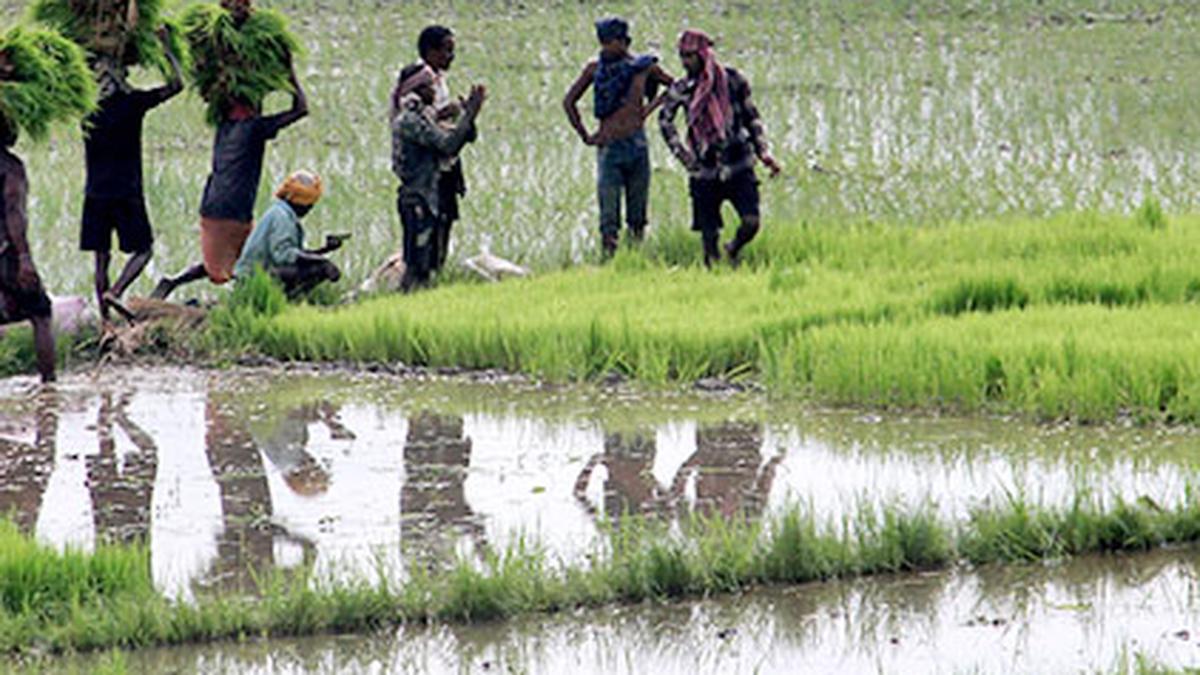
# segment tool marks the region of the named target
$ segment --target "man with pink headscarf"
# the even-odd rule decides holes
[[[723,66],[716,58],[711,37],[700,31],[688,30],[680,36],[679,54],[687,76],[678,80],[669,88],[660,117],[660,126],[666,144],[688,170],[693,213],[692,229],[702,234],[705,264],[710,267],[721,259],[719,240],[723,225],[720,208],[725,201],[731,201],[742,220],[734,239],[724,247],[731,264],[737,265],[742,250],[756,235],[760,227],[760,197],[754,167],[756,159],[761,160],[775,178],[783,169],[769,152],[761,117],[752,100],[749,83],[737,70]],[[681,109],[686,111],[688,132],[686,142],[681,139],[674,122]]]

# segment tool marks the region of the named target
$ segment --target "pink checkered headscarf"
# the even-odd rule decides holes
[[[679,40],[679,51],[695,52],[703,63],[688,110],[689,133],[694,143],[703,155],[712,145],[725,141],[727,126],[733,118],[733,110],[725,68],[718,62],[712,48],[713,39],[701,30],[687,30],[682,33]]]

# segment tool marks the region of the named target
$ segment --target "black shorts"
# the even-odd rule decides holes
[[[52,308],[51,301],[40,283],[34,288],[30,289],[21,288],[18,281],[19,257],[11,250],[0,255],[0,325],[22,321],[29,319],[50,316]]]
[[[103,198],[90,196],[85,198],[83,210],[81,240],[81,250],[108,253],[111,249],[113,231],[117,232],[121,251],[129,254],[142,253],[151,250],[153,242],[153,236],[143,197],[139,196],[126,198]]]
[[[730,201],[742,219],[760,215],[760,200],[757,177],[752,169],[746,169],[735,174],[727,180],[711,179],[691,179],[689,183],[693,214],[693,230],[709,235],[714,235],[720,231],[723,225],[721,206],[726,201]]]

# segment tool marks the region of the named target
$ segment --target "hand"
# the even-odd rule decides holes
[[[345,239],[350,235],[342,235],[330,234],[326,236],[324,250],[331,252],[339,249],[343,246]]]
[[[765,166],[769,169],[771,179],[776,178],[782,173],[783,169],[782,165],[770,154],[764,154],[761,158],[761,160]]]
[[[437,113],[437,119],[440,121],[457,119],[462,112],[465,106],[464,101],[452,101],[442,108]]]
[[[19,287],[26,290],[33,290],[39,285],[40,280],[32,261],[31,257],[26,253],[19,256],[17,279]]]
[[[472,88],[465,104],[468,114],[477,115],[482,108],[487,97],[487,91],[485,85],[474,85]]]
[[[584,144],[588,146],[596,146],[600,145],[599,132],[592,134],[584,134],[580,136]]]

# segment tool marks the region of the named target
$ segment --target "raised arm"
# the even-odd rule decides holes
[[[170,40],[171,27],[164,25],[158,29],[157,34],[171,69],[171,75],[166,84],[150,91],[153,105],[158,105],[181,93],[184,87],[182,69],[177,55],[172,50]]]
[[[405,132],[411,134],[415,141],[421,145],[434,148],[447,157],[457,155],[461,150],[473,137],[475,132],[474,124],[486,98],[486,88],[481,85],[475,85],[464,105],[463,115],[452,129],[446,131],[422,115],[408,115],[402,116],[400,124],[407,125]]]
[[[294,63],[289,63],[289,82],[292,88],[292,106],[289,110],[271,117],[275,124],[277,131],[287,127],[307,116],[309,110],[307,96],[296,75]]]
[[[579,76],[569,89],[563,100],[563,108],[573,129],[584,143],[590,145],[594,144],[593,136],[589,133],[584,125],[577,106],[580,100],[593,83],[598,62],[592,61],[587,64]]]
[[[685,108],[688,100],[688,96],[677,83],[667,90],[663,106],[659,115],[660,130],[664,140],[671,151],[690,172],[695,172],[699,168],[697,159],[692,151],[680,136],[675,123],[675,119],[680,110]]]

